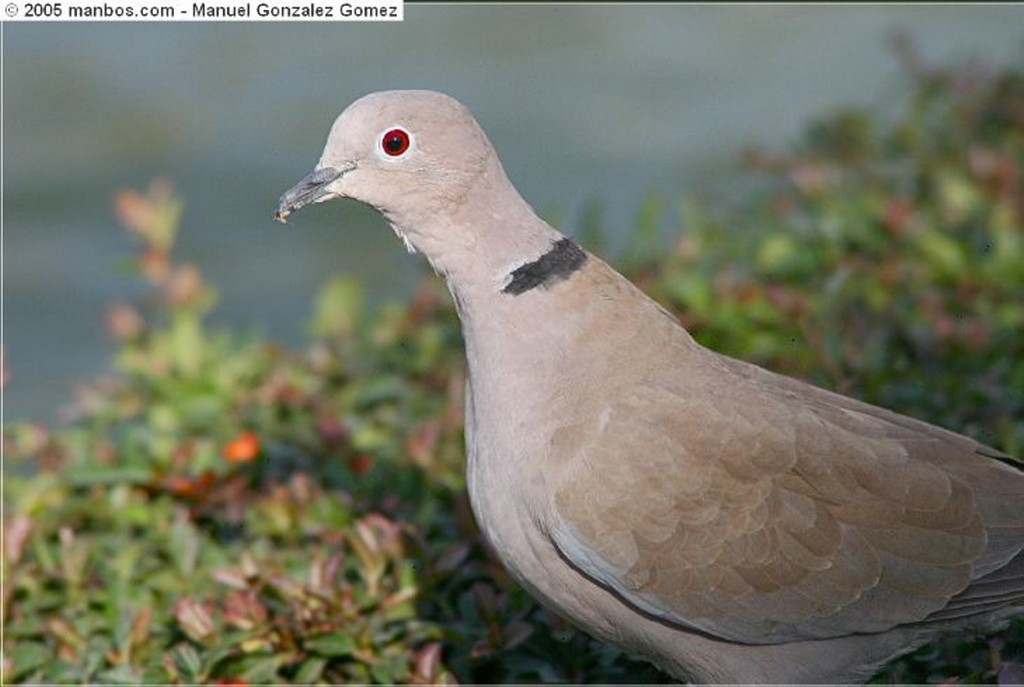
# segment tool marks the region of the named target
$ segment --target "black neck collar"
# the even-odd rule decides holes
[[[518,267],[510,273],[508,282],[502,289],[503,293],[516,296],[538,287],[548,287],[567,278],[583,266],[587,259],[587,255],[575,242],[568,238],[563,238],[553,243],[549,250],[536,260]]]

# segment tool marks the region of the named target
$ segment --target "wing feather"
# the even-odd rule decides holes
[[[576,427],[554,436],[552,449],[573,457],[554,496],[553,541],[574,565],[633,605],[666,621],[741,643],[770,643],[883,631],[894,627],[1021,601],[1021,574],[989,585],[994,591],[980,598],[969,596],[971,581],[998,570],[1024,548],[1024,477],[998,461],[977,455],[978,445],[965,437],[719,356],[712,363],[687,371],[685,378],[653,379],[608,401],[588,432]]]

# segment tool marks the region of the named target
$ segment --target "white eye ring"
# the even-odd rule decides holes
[[[376,141],[375,152],[382,159],[391,161],[403,158],[414,148],[415,141],[413,135],[405,128],[399,125],[395,125],[385,129],[378,134]]]

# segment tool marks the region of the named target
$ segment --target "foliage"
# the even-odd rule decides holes
[[[151,288],[147,303],[114,305],[107,326],[118,341],[115,375],[80,392],[73,423],[54,429],[28,423],[5,428],[3,679],[18,682],[162,682],[240,684],[262,682],[653,682],[664,676],[567,626],[538,607],[505,574],[480,541],[463,494],[461,394],[464,372],[457,320],[438,282],[426,280],[409,303],[366,312],[360,285],[344,277],[329,282],[315,304],[309,351],[290,352],[251,334],[212,329],[204,320],[217,298],[196,267],[171,259],[181,202],[160,182],[145,194],[125,190],[115,198],[118,218],[140,241],[132,264]],[[927,69],[908,58],[911,86],[905,110],[892,124],[863,111],[845,110],[813,124],[799,146],[788,154],[750,153],[742,204],[681,203],[681,231],[667,252],[651,230],[666,203],[651,198],[638,215],[639,247],[621,262],[634,280],[673,310],[699,339],[715,348],[968,433],[1018,456],[1024,448],[1024,79],[1021,70]],[[882,672],[881,681],[994,680],[1020,670],[1024,628],[1019,624],[994,639],[931,645]],[[600,234],[598,213],[586,220]]]
[[[848,109],[813,123],[797,149],[785,154],[747,153],[748,165],[757,173],[763,192],[739,210],[712,212],[690,200],[682,205],[683,225],[673,256],[654,262],[644,285],[661,300],[670,303],[693,333],[708,346],[968,434],[1018,455],[1024,451],[1024,239],[1024,74],[1016,70],[991,73],[977,66],[953,70],[926,69],[907,56],[914,87],[902,118],[889,125],[867,112]]]
[[[364,314],[359,285],[344,277],[328,282],[317,301],[310,329],[317,340],[307,352],[291,353],[251,335],[212,330],[203,322],[216,297],[194,265],[174,265],[170,252],[181,206],[164,183],[156,183],[146,195],[124,190],[115,201],[118,217],[142,242],[133,266],[152,287],[146,309],[119,303],[109,311],[108,327],[119,342],[115,376],[80,391],[75,422],[54,432],[36,424],[11,427],[4,435],[7,460],[30,462],[39,471],[13,470],[5,482],[5,679],[14,681],[231,683],[296,682],[447,682],[552,681],[656,679],[658,674],[550,618],[510,582],[480,542],[464,496],[460,394],[465,377],[457,322],[437,282],[426,282],[410,304]]]

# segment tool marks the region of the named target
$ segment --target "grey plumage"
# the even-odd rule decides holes
[[[450,285],[463,325],[470,374],[466,413],[469,492],[481,528],[515,578],[541,601],[591,633],[640,654],[679,678],[732,682],[834,682],[864,679],[880,664],[942,632],[991,625],[1022,611],[1024,598],[1024,474],[998,452],[958,434],[719,355],[698,345],[674,318],[601,260],[585,252],[538,218],[511,185],[486,137],[466,109],[445,95],[423,91],[398,91],[366,95],[338,117],[316,170],[280,199],[278,219],[309,203],[349,196],[378,208],[408,246],[422,253]],[[396,155],[380,139],[397,128],[407,133],[411,144]]]

